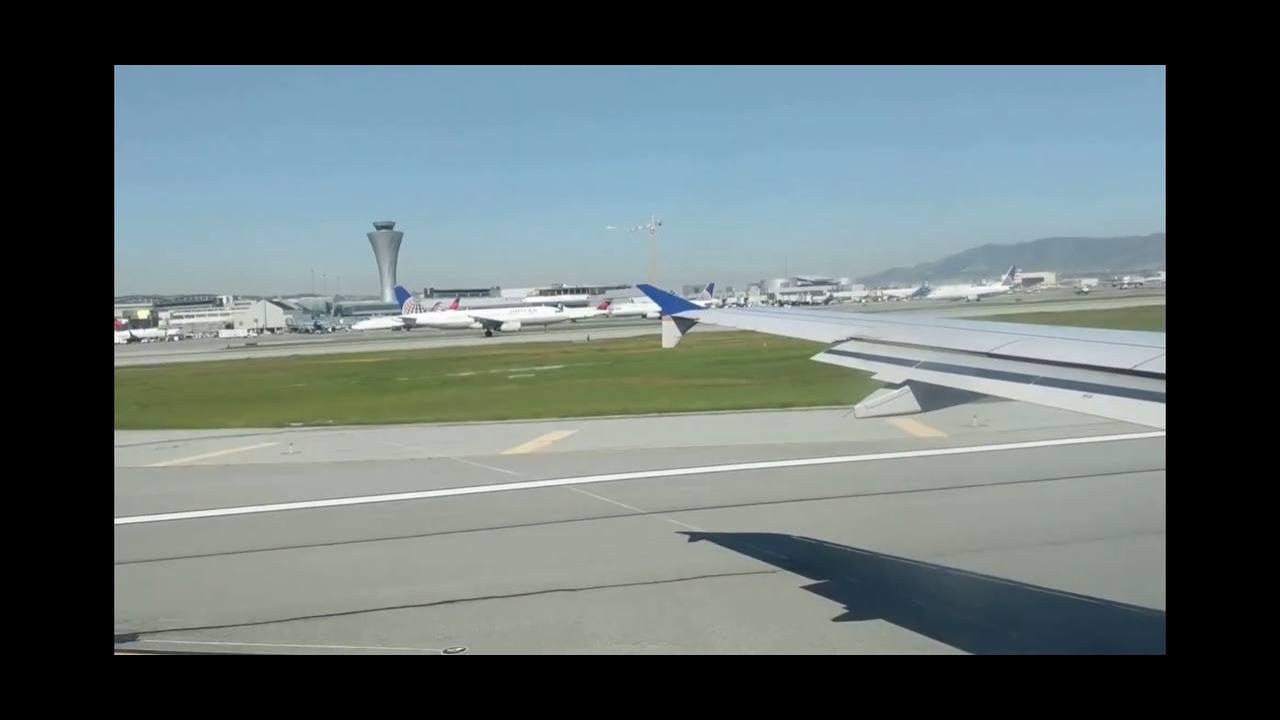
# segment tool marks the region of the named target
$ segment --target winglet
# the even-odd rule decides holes
[[[636,286],[657,305],[665,316],[690,311],[702,310],[703,308],[687,300],[647,284],[640,284]]]

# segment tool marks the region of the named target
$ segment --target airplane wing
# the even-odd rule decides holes
[[[821,362],[872,372],[874,379],[893,385],[916,383],[941,386],[1043,405],[1165,429],[1165,333],[1160,333],[979,321],[893,314],[848,313],[765,308],[707,309],[643,283],[639,288],[659,305],[663,313],[663,347],[673,347],[698,322],[809,340],[832,345],[812,358]],[[880,390],[886,403],[892,392]]]
[[[482,327],[487,330],[496,330],[501,328],[503,324],[510,321],[481,314],[470,313],[470,317],[475,321],[481,324]]]

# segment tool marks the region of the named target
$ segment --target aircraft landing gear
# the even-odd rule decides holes
[[[493,331],[489,329],[486,329],[484,335],[485,333],[485,337],[492,337],[493,335]]]

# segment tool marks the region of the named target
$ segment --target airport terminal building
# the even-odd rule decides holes
[[[261,332],[283,332],[296,323],[299,317],[309,313],[304,309],[290,304],[286,301],[250,298],[238,298],[228,295],[185,295],[172,297],[156,296],[133,296],[115,299],[115,319],[125,321],[130,328],[135,329],[158,327],[178,330],[189,335],[212,334],[231,329]]]

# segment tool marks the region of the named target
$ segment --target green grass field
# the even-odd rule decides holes
[[[177,364],[116,368],[115,373],[115,427],[119,429],[260,427],[490,420],[852,404],[876,388],[868,375],[808,360],[824,347],[819,344],[749,333],[693,333],[677,349],[662,351],[657,336],[581,343],[545,343]]]
[[[1165,305],[1156,305],[1121,308],[1056,312],[1034,312],[980,317],[973,319],[1026,323],[1060,325],[1100,328],[1165,332]]]
[[[691,333],[675,350],[662,350],[656,336],[584,343],[534,343],[428,350],[273,358],[128,367],[115,369],[115,428],[127,429],[262,427],[496,420],[670,412],[851,405],[878,387],[867,374],[809,360],[825,345],[745,332]],[[1164,306],[993,316],[979,319],[1160,331],[1164,330]]]

